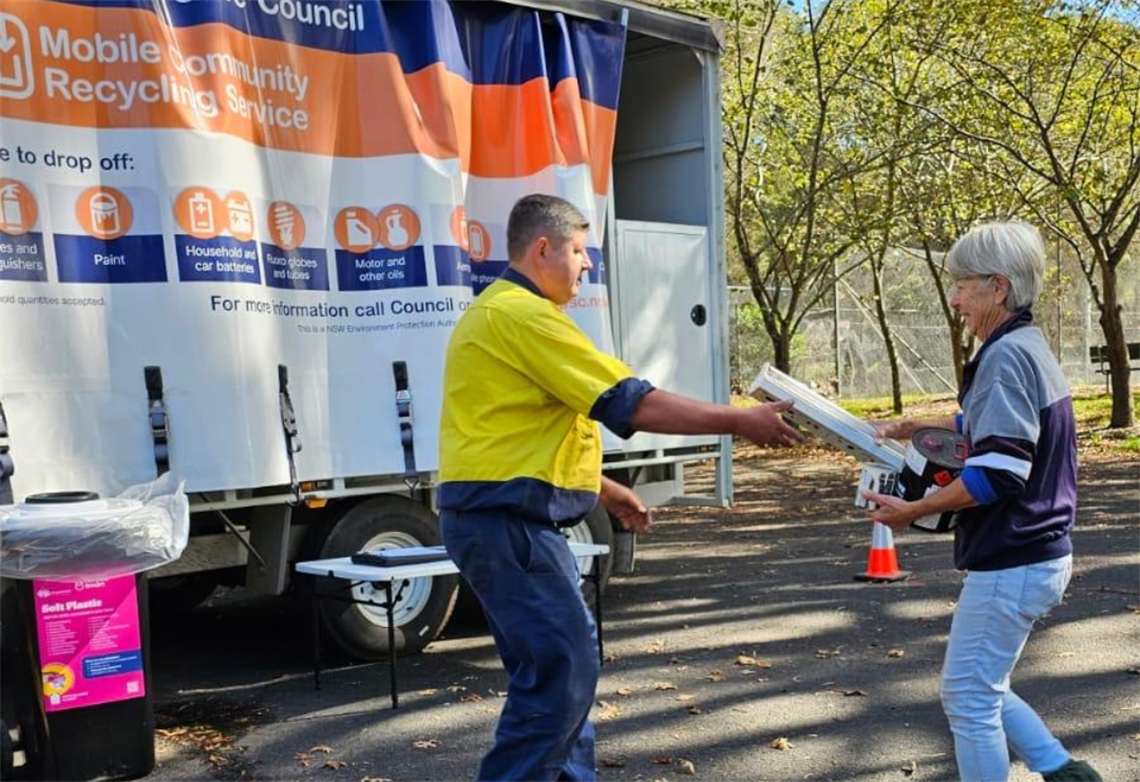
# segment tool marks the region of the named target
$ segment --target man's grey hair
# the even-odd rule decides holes
[[[507,228],[508,258],[513,261],[521,258],[534,240],[541,236],[546,236],[556,248],[561,246],[573,236],[576,231],[589,229],[589,222],[573,204],[559,197],[533,193],[518,200],[510,212]]]
[[[1009,280],[1010,288],[1005,304],[1008,311],[1015,311],[1033,305],[1042,291],[1045,250],[1042,239],[1036,227],[1021,221],[983,223],[974,227],[956,241],[947,256],[946,267],[953,279],[999,275]]]

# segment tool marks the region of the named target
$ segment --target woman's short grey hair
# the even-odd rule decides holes
[[[522,198],[513,206],[508,219],[507,231],[508,257],[513,260],[521,258],[534,239],[546,235],[555,246],[559,247],[571,238],[576,231],[589,229],[589,223],[582,213],[570,202],[558,197],[540,194],[532,194]]]
[[[1005,304],[1007,310],[1014,311],[1033,305],[1042,291],[1045,254],[1043,241],[1035,226],[1019,221],[987,223],[975,226],[955,242],[946,259],[946,267],[953,279],[999,275],[1009,280],[1010,288]]]

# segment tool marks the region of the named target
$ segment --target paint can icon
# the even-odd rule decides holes
[[[116,199],[108,193],[98,193],[91,198],[89,204],[91,223],[94,233],[101,235],[115,235],[121,232],[121,225],[119,205]]]

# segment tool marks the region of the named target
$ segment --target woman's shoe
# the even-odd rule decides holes
[[[1044,782],[1103,782],[1102,778],[1087,761],[1070,759],[1066,764],[1056,770],[1042,775]]]

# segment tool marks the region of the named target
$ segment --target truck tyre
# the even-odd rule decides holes
[[[151,617],[158,618],[190,612],[211,596],[220,583],[218,574],[212,570],[207,572],[148,579],[148,586]]]
[[[332,526],[320,548],[320,559],[345,557],[362,550],[435,546],[441,544],[437,517],[423,505],[399,496],[383,496],[370,499],[353,506]],[[395,637],[396,652],[405,655],[417,653],[438,635],[451,615],[458,590],[458,575],[446,575],[393,582]],[[323,624],[334,643],[348,655],[358,660],[373,661],[386,658],[389,652],[387,614],[384,608],[325,599],[320,601],[320,611]],[[365,583],[351,588],[354,599],[384,602],[384,586]],[[317,586],[322,595],[344,595],[349,582],[321,579]]]
[[[597,589],[603,594],[608,583],[612,568],[613,529],[609,514],[599,502],[582,521],[564,531],[568,539],[575,542],[603,544],[611,547],[611,553],[595,558],[579,558],[579,571],[584,574],[593,574],[596,567],[599,574]],[[582,586],[588,604],[592,605],[595,598],[595,585],[593,581],[583,579]]]

